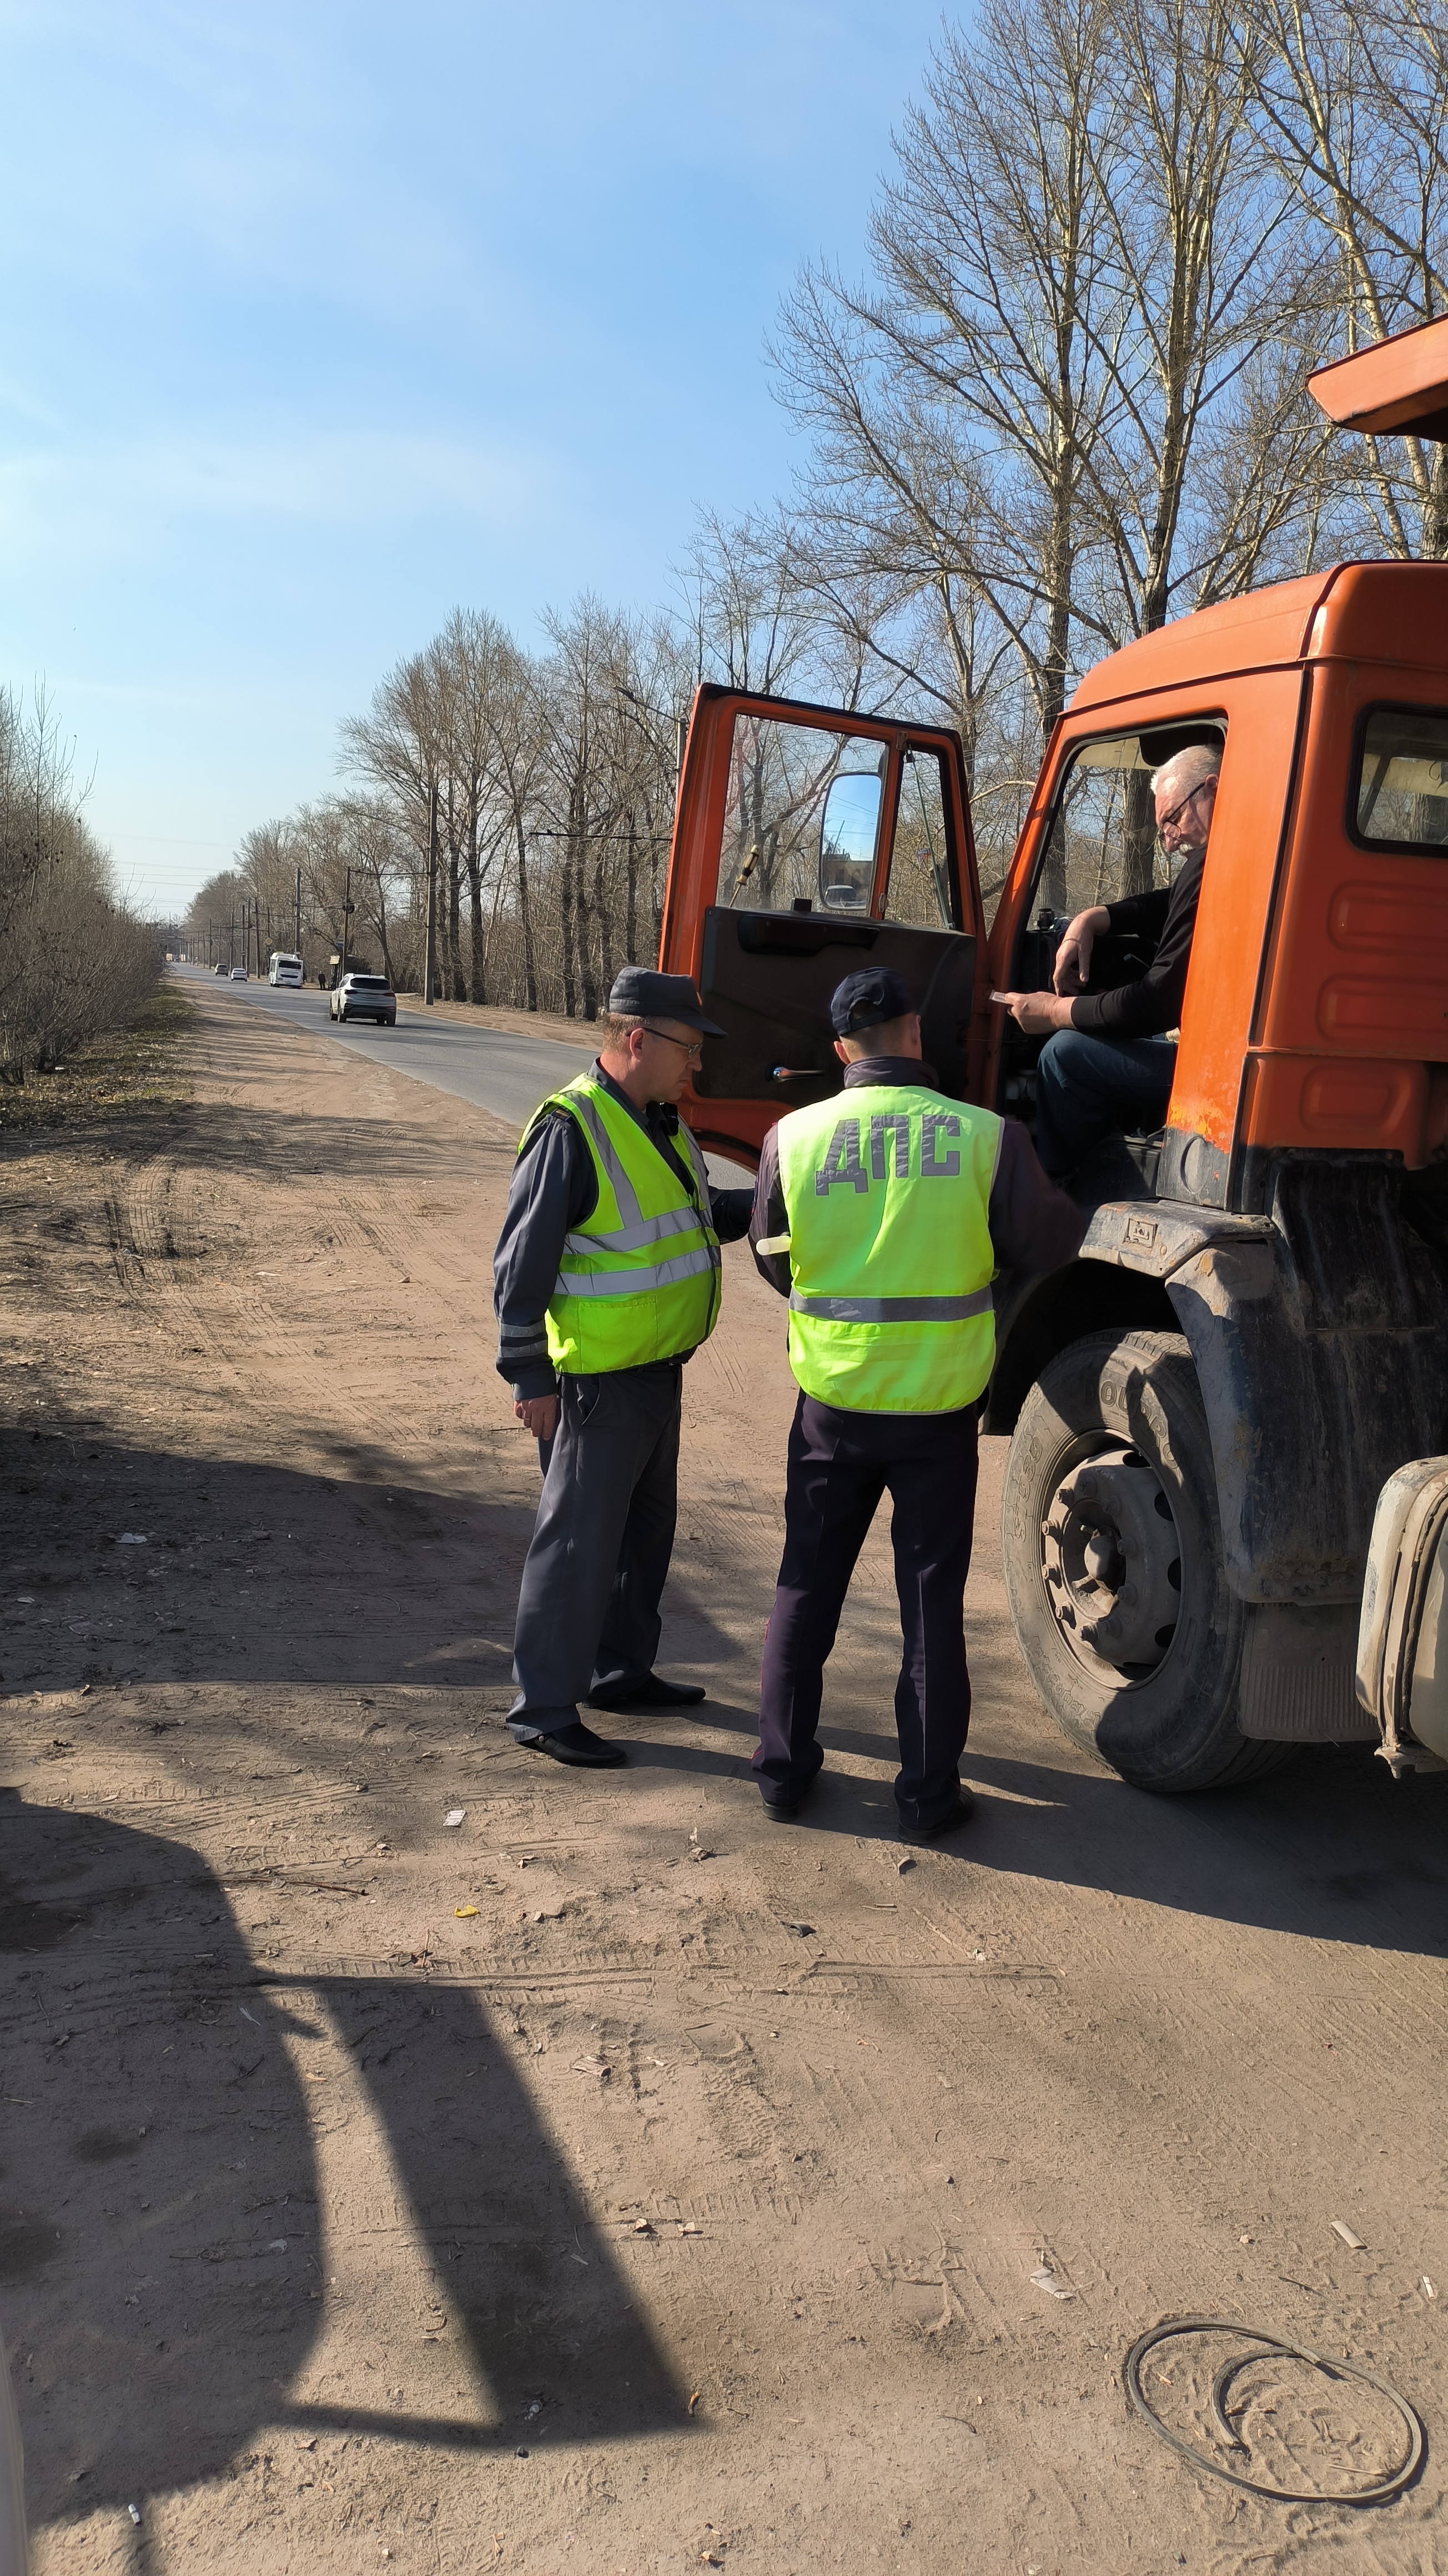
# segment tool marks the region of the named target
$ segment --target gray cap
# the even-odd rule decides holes
[[[629,965],[618,973],[609,995],[607,1006],[609,1013],[642,1019],[670,1019],[710,1036],[722,1036],[727,1033],[705,1016],[692,978]]]

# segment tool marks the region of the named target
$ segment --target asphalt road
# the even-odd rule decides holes
[[[271,988],[266,982],[228,983],[200,969],[179,966],[175,971],[184,981],[199,981],[243,1006],[261,1007],[343,1047],[373,1056],[383,1052],[391,1070],[463,1099],[520,1128],[540,1099],[591,1060],[595,1049],[584,1042],[577,1047],[472,1026],[447,1019],[427,1020],[404,1009],[394,1028],[384,1029],[370,1023],[337,1025],[329,1017],[329,997],[316,988]]]
[[[316,988],[272,988],[261,978],[234,984],[203,969],[181,965],[171,970],[184,982],[196,981],[244,1006],[260,1007],[339,1045],[374,1057],[381,1052],[392,1070],[469,1102],[520,1131],[539,1101],[591,1061],[596,1049],[586,1041],[576,1047],[550,1038],[534,1038],[443,1019],[430,1021],[404,1008],[392,1029],[371,1023],[338,1025],[330,1019],[328,995]],[[709,1171],[717,1186],[739,1186],[753,1176],[716,1155],[707,1157]]]

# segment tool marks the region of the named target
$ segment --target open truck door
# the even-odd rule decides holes
[[[708,1014],[726,1034],[706,1039],[682,1112],[702,1144],[754,1164],[766,1132],[786,1110],[827,1098],[842,1085],[827,1008],[834,989],[849,973],[872,965],[897,971],[920,1002],[924,1053],[948,1094],[970,1098],[986,1040],[984,940],[961,745],[954,732],[704,685],[695,698],[680,785],[660,947],[661,967],[693,976]]]

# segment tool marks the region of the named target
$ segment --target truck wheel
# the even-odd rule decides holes
[[[1235,1722],[1246,1609],[1226,1584],[1210,1437],[1188,1345],[1181,1336],[1141,1331],[1085,1337],[1054,1357],[1030,1391],[1012,1439],[1003,1496],[1003,1567],[1015,1632],[1037,1688],[1064,1734],[1138,1787],[1163,1792],[1235,1785],[1277,1768],[1294,1748],[1242,1737]]]

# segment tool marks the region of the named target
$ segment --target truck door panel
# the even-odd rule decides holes
[[[711,1107],[710,1127],[718,1122],[712,1103],[769,1101],[777,1114],[828,1097],[841,1085],[843,1069],[835,1055],[828,1010],[831,994],[846,975],[871,965],[896,971],[920,999],[923,1047],[944,1088],[956,1097],[965,1097],[977,943],[970,937],[871,920],[837,920],[821,914],[759,914],[712,906],[705,914],[700,983],[705,1012],[728,1032],[723,1039],[706,1039],[694,1089]]]
[[[972,1047],[981,1048],[979,899],[959,740],[940,730],[705,686],[695,699],[675,824],[660,952],[664,970],[692,974],[724,1038],[705,1040],[703,1061],[681,1105],[692,1128],[715,1146],[753,1157],[770,1125],[787,1110],[830,1095],[842,1079],[827,1012],[831,992],[850,971],[873,964],[898,972],[921,1003],[925,1052],[947,1090],[968,1096]]]

